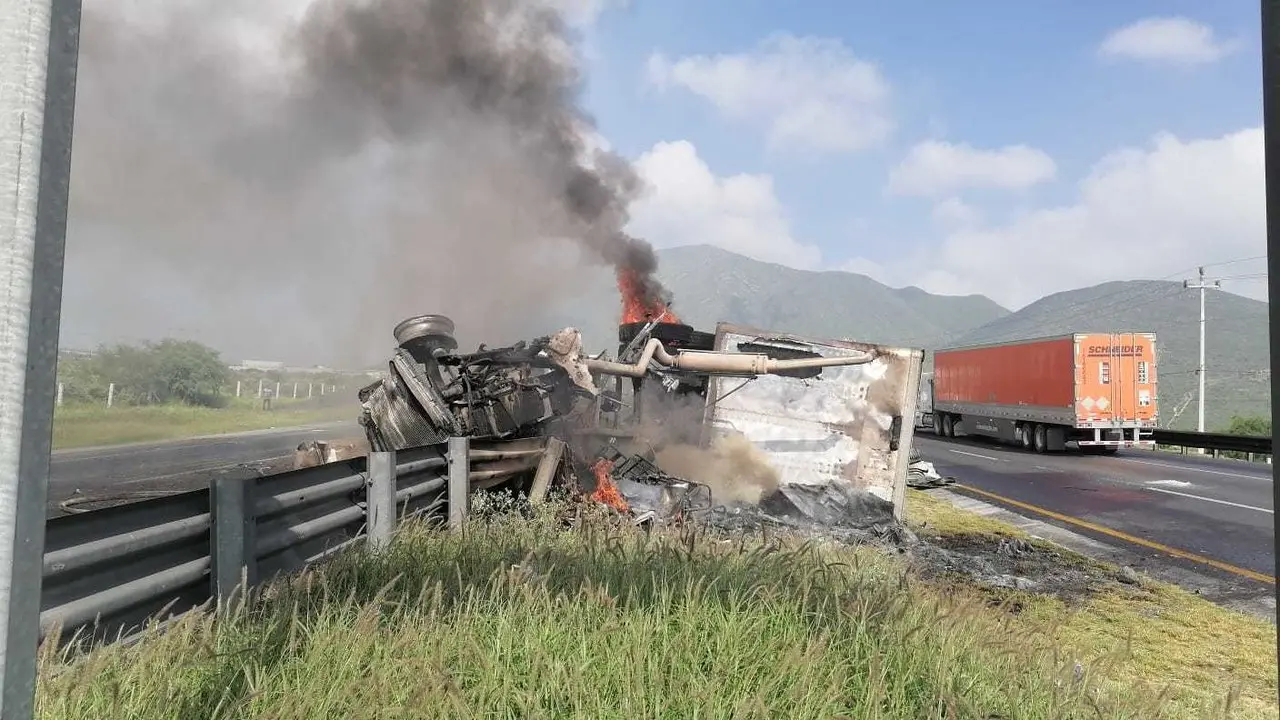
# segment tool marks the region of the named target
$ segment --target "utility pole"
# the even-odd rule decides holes
[[[26,720],[33,717],[45,535],[45,511],[50,463],[52,418],[56,397],[56,373],[81,4],[79,0],[5,0],[0,3],[0,197],[0,287],[4,288],[0,303],[0,681],[0,719]]]
[[[1199,359],[1197,372],[1198,380],[1198,405],[1197,432],[1205,432],[1205,385],[1206,353],[1205,349],[1206,333],[1205,293],[1206,289],[1221,289],[1220,280],[1206,281],[1204,266],[1198,269],[1198,282],[1184,281],[1184,288],[1191,289],[1196,289],[1200,290],[1199,305]]]

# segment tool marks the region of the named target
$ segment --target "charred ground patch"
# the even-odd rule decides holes
[[[1021,538],[975,533],[964,533],[922,539],[910,552],[910,566],[921,579],[939,583],[963,581],[985,591],[996,603],[1011,600],[1009,591],[1047,595],[1075,605],[1100,593],[1138,586],[1143,581],[1135,575],[1103,565],[1046,542]],[[1020,605],[1014,601],[1009,607],[1016,610]]]

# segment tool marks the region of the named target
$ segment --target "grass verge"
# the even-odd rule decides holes
[[[321,407],[305,401],[277,400],[272,411],[264,411],[258,403],[238,402],[226,408],[216,409],[176,405],[119,407],[73,406],[58,408],[54,416],[53,445],[55,450],[83,447],[178,439],[206,435],[301,425],[354,418],[358,416],[358,407],[353,404]]]
[[[1081,602],[1065,602],[1056,598],[999,589],[982,590],[979,594],[1006,606],[1015,602],[1019,609],[1016,624],[1025,628],[1039,628],[1057,648],[1075,657],[1108,657],[1110,668],[1102,687],[1132,687],[1166,699],[1165,717],[1223,717],[1229,692],[1232,718],[1277,718],[1277,629],[1266,621],[1222,607],[1172,585],[1144,578],[1138,587],[1112,583],[1093,588]],[[910,525],[924,536],[948,538],[971,536],[1026,538],[1026,533],[1007,524],[960,509],[925,492],[909,490],[907,511]],[[1112,568],[1056,546],[1054,550],[1069,563],[1114,572]]]
[[[901,561],[872,549],[684,533],[645,533],[595,518],[567,531],[550,511],[530,520],[508,516],[475,521],[466,534],[452,535],[408,524],[389,550],[377,555],[344,555],[324,567],[273,586],[251,604],[216,614],[192,614],[171,629],[129,647],[105,647],[72,662],[47,649],[42,654],[37,699],[40,718],[249,718],[500,717],[911,718],[1203,717],[1195,711],[1214,709],[1126,685],[1118,666],[1091,659],[1077,672],[1076,656],[1047,641],[1042,620],[1010,615],[976,595],[912,580]]]

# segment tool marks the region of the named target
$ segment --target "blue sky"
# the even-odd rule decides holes
[[[942,294],[982,293],[1014,310],[1050,293],[1121,279],[1190,277],[1201,264],[1230,291],[1263,298],[1265,274],[1266,255],[1258,10],[1253,0],[1043,2],[672,0],[540,0],[568,9],[585,83],[580,103],[598,124],[590,139],[631,159],[646,187],[631,205],[630,231],[662,247],[705,242],[766,261],[807,269],[864,273],[893,287],[915,285]],[[69,346],[169,335],[200,338],[234,355],[315,358],[343,348],[382,348],[387,329],[366,318],[442,311],[481,337],[522,337],[532,320],[509,308],[538,307],[566,292],[559,274],[574,256],[529,238],[555,236],[555,179],[479,132],[447,145],[401,143],[394,154],[367,136],[353,135],[354,160],[314,140],[325,136],[259,122],[264,107],[292,108],[293,32],[316,1],[87,0],[77,99],[73,208],[98,211],[97,221],[71,213],[63,333]],[[274,185],[273,153],[315,169],[284,185]],[[498,205],[484,157],[501,165],[510,189]],[[374,283],[378,289],[354,305],[332,289]],[[597,259],[573,268],[580,280],[609,278]],[[564,57],[559,39],[537,36],[551,57]],[[128,273],[103,271],[124,262]]]
[[[608,144],[641,164],[657,143],[688,142],[716,179],[743,176],[768,183],[777,207],[757,217],[734,201],[727,221],[770,227],[793,243],[714,236],[718,223],[685,206],[674,214],[660,200],[636,207],[637,228],[658,245],[713,242],[768,260],[805,267],[864,271],[891,285],[918,284],[939,292],[984,292],[1013,307],[1051,291],[1129,277],[1162,277],[1189,267],[1264,254],[1261,190],[1261,134],[1230,137],[1262,124],[1257,3],[1232,0],[1209,2],[1080,1],[1071,3],[811,2],[633,0],[603,11],[586,33],[587,106]],[[891,173],[919,142],[958,144],[982,154],[952,159],[954,178],[943,186],[903,193],[886,190]],[[776,123],[811,100],[827,113],[845,114],[848,128],[880,121],[888,127],[875,141],[821,140],[820,121],[802,122],[788,142],[776,142]],[[831,96],[833,81],[853,65],[872,72],[884,96],[873,102],[870,91]],[[659,198],[679,185],[671,162],[665,175],[646,174]],[[1239,281],[1230,289],[1260,298],[1266,283]],[[1223,187],[1203,187],[1213,176],[1241,187],[1222,203]],[[747,69],[748,83],[722,74],[727,62]],[[917,168],[916,181],[940,177],[928,162]],[[999,160],[991,153],[1022,145],[1022,156]],[[1093,201],[1082,198],[1081,182],[1094,173]],[[1121,166],[1098,177],[1096,167],[1109,156]],[[1164,132],[1177,139],[1162,150],[1153,143]],[[1264,269],[1236,263],[1231,275]],[[667,74],[654,73],[656,54]]]

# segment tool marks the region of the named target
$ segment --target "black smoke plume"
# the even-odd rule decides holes
[[[582,267],[605,266],[633,271],[656,294],[656,258],[648,242],[626,235],[627,208],[642,186],[627,160],[593,146],[593,123],[578,105],[583,80],[573,52],[576,32],[548,2],[525,0],[317,0],[291,16],[283,4],[228,0],[215,3],[173,0],[132,3],[86,0],[74,151],[66,319],[69,331],[111,340],[182,333],[234,352],[272,354],[281,359],[352,364],[385,357],[391,326],[408,314],[438,311],[455,317],[463,342],[496,342],[542,332],[542,309],[573,297]]]

